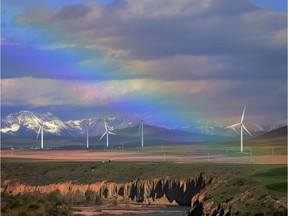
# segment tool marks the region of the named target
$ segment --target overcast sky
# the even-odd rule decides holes
[[[209,124],[226,125],[239,121],[244,105],[248,106],[245,121],[265,125],[286,123],[287,87],[287,22],[286,1],[230,0],[151,0],[140,1],[130,0],[101,1],[85,0],[64,0],[60,1],[36,0],[26,0],[25,4],[20,0],[2,0],[2,34],[1,39],[2,59],[2,87],[1,98],[3,115],[24,109],[42,113],[51,112],[64,119],[71,119],[107,115],[120,115],[134,112],[154,115],[149,122],[174,127],[196,124]]]

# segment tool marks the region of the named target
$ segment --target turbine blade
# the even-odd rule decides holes
[[[41,129],[41,126],[40,126],[38,131],[36,139],[38,139]]]
[[[151,116],[152,115],[148,116],[142,119],[143,120],[147,119],[151,117]]]
[[[238,134],[240,133],[233,127],[231,129],[237,133]]]
[[[113,135],[117,135],[118,134],[108,131],[108,133]]]
[[[108,131],[107,124],[105,120],[104,124],[106,132]]]
[[[244,107],[241,119],[241,124],[243,122],[245,113],[246,106],[244,106]]]
[[[233,128],[237,126],[241,125],[241,123],[238,123],[231,125],[225,128]]]
[[[101,136],[100,141],[107,133],[108,132],[103,132],[105,133]]]
[[[242,124],[243,127],[250,136],[252,136],[252,135],[245,126],[246,125]]]
[[[141,121],[142,119],[139,115],[134,112],[132,113],[139,118]]]

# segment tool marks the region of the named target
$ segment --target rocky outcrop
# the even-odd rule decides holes
[[[168,177],[156,179],[139,179],[126,183],[98,182],[99,183],[81,185],[70,182],[46,185],[42,186],[21,185],[2,184],[2,191],[8,192],[14,194],[26,192],[33,192],[48,193],[57,190],[59,190],[61,194],[66,195],[64,194],[79,192],[83,194],[88,190],[94,191],[102,198],[108,199],[113,198],[129,200],[144,203],[152,203],[175,204],[186,206],[191,206],[191,200],[195,195],[200,193],[207,185],[211,183],[212,178],[208,177],[201,173],[199,176],[180,181],[175,179],[172,179]]]
[[[205,198],[206,194],[204,193],[201,194],[199,193],[194,196],[193,197],[191,201],[191,208],[187,213],[185,216],[196,216],[194,215],[201,216],[230,216],[231,214],[231,205],[230,205],[226,203],[216,204],[213,202],[205,202]]]

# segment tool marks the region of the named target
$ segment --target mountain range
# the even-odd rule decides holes
[[[35,112],[27,111],[22,111],[10,114],[5,117],[1,119],[1,136],[36,136],[37,133],[41,125],[44,127],[44,134],[51,136],[73,136],[71,137],[84,136],[86,133],[88,127],[89,129],[89,133],[92,137],[100,134],[104,132],[104,120],[108,123],[110,130],[132,127],[138,124],[137,120],[130,119],[126,119],[119,117],[98,117],[85,119],[64,121],[59,118],[51,113],[41,114]]]
[[[139,126],[139,120],[135,117],[104,116],[84,119],[63,121],[58,117],[51,113],[40,114],[35,112],[27,111],[22,111],[10,114],[1,119],[1,137],[25,137],[36,136],[37,132],[42,124],[44,128],[44,134],[51,136],[77,137],[86,136],[87,129],[88,127],[90,136],[100,136],[104,131],[104,121],[106,121],[109,126],[110,130],[117,130],[133,128]],[[154,125],[154,127],[160,128],[171,131],[176,130],[194,134],[225,136],[233,136],[237,135],[234,131],[226,129],[225,126],[214,126],[208,125],[188,126],[180,128],[175,128],[173,129],[161,126]],[[271,130],[271,127],[264,127],[254,124],[248,124],[249,129],[253,135],[261,135]]]

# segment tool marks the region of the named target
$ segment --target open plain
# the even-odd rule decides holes
[[[46,160],[73,161],[101,161],[105,162],[110,160],[113,161],[162,161],[187,162],[201,162],[234,163],[246,163],[269,164],[287,164],[287,155],[258,155],[254,156],[252,163],[249,153],[243,156],[235,157],[224,155],[194,155],[189,153],[181,154],[163,154],[159,154],[136,152],[113,152],[115,151],[100,152],[85,150],[18,150],[14,150],[12,155],[11,150],[1,150],[1,157],[6,158],[6,157],[19,158],[42,159]]]
[[[239,150],[239,141],[204,143],[185,145],[176,144],[145,146],[143,153],[139,147],[126,145],[124,149],[113,146],[104,150],[99,146],[93,146],[89,149],[56,149],[37,149],[19,147],[1,150],[1,182],[2,204],[1,210],[3,215],[16,215],[26,212],[30,215],[64,215],[121,215],[129,213],[135,215],[183,215],[186,211],[186,215],[287,215],[287,137],[285,132],[283,135],[261,137],[247,140],[242,154]]]
[[[121,149],[95,150],[79,150],[23,149],[1,150],[1,167],[2,215],[8,215],[26,212],[30,215],[38,215],[42,212],[49,212],[58,215],[120,215],[124,214],[175,215],[195,215],[195,211],[208,215],[225,211],[225,215],[285,215],[287,210],[287,153],[283,146],[274,147],[274,155],[270,153],[270,148],[264,147],[254,148],[253,152],[239,153],[237,147],[229,149],[206,145],[182,146],[170,146],[164,148],[160,146],[147,147],[143,152],[133,148],[122,151]],[[192,206],[188,212],[188,206]]]

